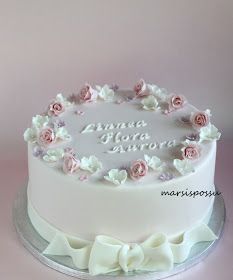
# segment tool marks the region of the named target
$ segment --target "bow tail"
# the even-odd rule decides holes
[[[201,225],[188,231],[176,238],[176,240],[170,241],[170,245],[173,253],[174,259],[174,263],[180,263],[184,261],[188,256],[193,245],[199,242],[210,241],[217,239],[217,237],[209,227],[209,226],[205,224],[201,224]]]
[[[80,269],[87,269],[88,267],[88,263],[91,247],[91,243],[80,239],[66,237],[66,236],[60,233],[57,233],[45,250],[43,252],[44,255],[51,255],[66,256],[70,256],[75,266]]]

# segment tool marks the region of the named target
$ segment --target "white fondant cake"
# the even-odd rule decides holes
[[[93,88],[86,84],[79,93],[66,99],[60,94],[51,102],[47,111],[42,115],[35,116],[32,121],[32,127],[25,131],[24,137],[28,144],[29,183],[28,188],[28,213],[34,227],[49,244],[44,254],[71,256],[77,268],[86,269],[93,275],[106,273],[118,270],[128,271],[133,270],[149,270],[154,271],[171,269],[174,263],[182,262],[187,258],[192,245],[198,242],[212,240],[217,238],[208,226],[208,221],[211,215],[215,192],[214,179],[216,148],[216,142],[220,137],[218,130],[210,121],[211,114],[209,110],[202,112],[190,105],[182,95],[168,94],[166,90],[140,80],[132,90],[120,90],[107,86]]]

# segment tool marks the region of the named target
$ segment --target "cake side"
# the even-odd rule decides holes
[[[56,227],[65,232],[89,240],[93,240],[96,235],[104,234],[118,238],[126,242],[136,242],[141,241],[155,232],[162,232],[170,236],[176,235],[181,233],[201,222],[210,210],[212,206],[214,198],[213,196],[209,197],[197,196],[195,198],[187,196],[175,195],[161,195],[166,191],[176,194],[179,192],[214,192],[214,177],[216,144],[212,143],[206,160],[193,173],[164,182],[153,184],[130,186],[124,185],[114,188],[98,183],[80,182],[61,173],[56,171],[52,168],[48,168],[43,162],[32,156],[29,148],[29,178],[28,196],[31,203],[41,216]]]

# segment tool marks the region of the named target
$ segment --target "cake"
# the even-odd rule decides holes
[[[116,271],[127,272],[136,270],[143,271],[164,271],[172,269],[175,264],[183,262],[187,259],[192,246],[199,242],[213,241],[217,238],[208,225],[213,208],[215,189],[214,181],[216,149],[216,142],[220,137],[220,132],[211,122],[211,110],[200,111],[190,104],[183,95],[169,93],[166,89],[147,83],[142,79],[130,90],[122,90],[115,86],[92,86],[86,83],[80,91],[66,98],[60,93],[49,104],[44,113],[33,117],[31,127],[25,131],[24,138],[28,143],[28,159],[29,179],[27,192],[28,202],[28,215],[33,226],[40,236],[49,243],[43,254],[48,255],[70,256],[76,269],[86,269],[92,275],[104,274]]]

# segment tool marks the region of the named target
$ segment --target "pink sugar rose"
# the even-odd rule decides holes
[[[185,99],[184,96],[180,95],[177,95],[173,94],[169,96],[168,103],[169,110],[171,113],[171,111],[179,109],[183,107],[185,103]]]
[[[136,84],[134,87],[134,92],[136,93],[136,97],[141,97],[149,95],[149,91],[145,82],[143,79],[140,79]]]
[[[130,175],[132,179],[137,180],[143,177],[147,174],[148,170],[148,168],[147,163],[143,160],[138,160],[134,162],[133,162],[132,166],[130,168]]]
[[[43,146],[47,146],[55,142],[56,139],[54,131],[51,128],[47,127],[45,128],[43,128],[39,133],[38,142]]]
[[[184,159],[188,159],[193,160],[199,158],[200,154],[200,150],[198,146],[194,144],[189,144],[189,145],[183,148],[182,151],[182,155]]]
[[[91,102],[96,100],[98,95],[97,91],[92,88],[89,84],[85,84],[85,86],[80,90],[79,97],[82,102]]]
[[[64,156],[63,165],[63,171],[67,174],[71,174],[78,170],[80,165],[80,161],[77,159],[71,154],[67,154]]]
[[[209,115],[205,112],[196,112],[192,114],[190,118],[190,121],[194,127],[199,128],[204,127],[208,125],[210,121]]]
[[[48,113],[48,115],[53,116],[57,116],[63,112],[64,112],[64,108],[65,109],[62,103],[58,101],[56,101],[52,102],[49,106]]]

